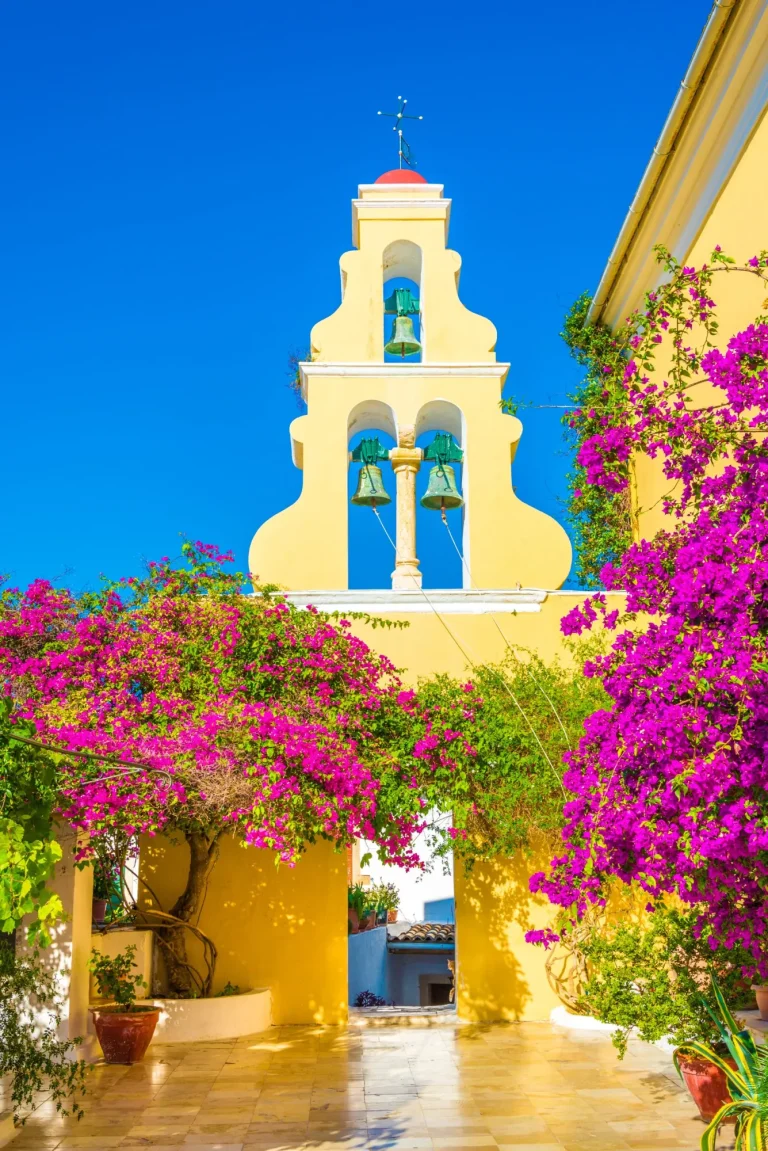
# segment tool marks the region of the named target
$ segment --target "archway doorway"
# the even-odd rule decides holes
[[[456,944],[453,856],[436,857],[428,831],[417,839],[416,850],[425,868],[421,870],[380,863],[374,846],[361,840],[350,854],[349,881],[348,991],[350,1007],[372,1011],[410,1013],[448,1013],[455,1012]],[[434,813],[429,822],[432,828],[450,823],[450,816]],[[358,908],[364,908],[362,921]]]

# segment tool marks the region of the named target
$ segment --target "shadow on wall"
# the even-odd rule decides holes
[[[295,867],[277,866],[272,852],[245,846],[232,836],[222,839],[220,857],[211,874],[198,926],[215,944],[218,954],[213,990],[215,996],[228,982],[244,991],[265,986],[272,991],[272,1019],[275,1024],[340,1024],[347,1020],[347,885],[345,856],[324,841],[309,847]],[[185,884],[189,846],[159,837],[141,841],[141,873],[165,909],[170,908]],[[202,958],[190,936],[188,951],[193,963]],[[144,888],[144,906],[153,905]]]
[[[57,1030],[58,1038],[64,1040],[87,1036],[90,974],[88,964],[90,958],[93,885],[92,867],[77,867],[75,858],[80,842],[78,833],[68,824],[56,823],[55,836],[62,848],[62,856],[48,882],[48,888],[60,896],[65,916],[52,926],[52,944],[39,952],[39,964],[54,977],[61,1008],[61,1022]],[[26,943],[26,930],[31,917],[26,917],[16,934],[16,953],[29,958],[35,949]],[[52,1026],[52,1014],[48,1009],[35,1006],[35,1015],[41,1027]],[[92,1053],[93,1044],[87,1039],[78,1052],[87,1057]]]
[[[543,949],[524,942],[526,932],[551,925],[555,909],[542,897],[531,895],[529,888],[530,875],[547,867],[551,854],[542,844],[530,853],[476,864],[467,875],[461,862],[457,863],[455,876],[457,948],[457,1008],[459,1017],[476,1022],[548,1020],[552,1009],[560,1003],[548,982],[545,969],[546,954]]]

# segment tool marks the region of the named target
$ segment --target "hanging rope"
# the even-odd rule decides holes
[[[539,747],[542,754],[550,767],[565,798],[567,797],[561,778],[547,751],[516,696],[510,688],[504,677],[494,668],[484,662],[473,658],[453,632],[439,611],[414,576],[412,576],[415,585],[421,593],[441,624],[462,654],[471,668],[483,668],[498,680],[515,705]],[[377,508],[373,505],[372,509],[396,555],[396,546],[379,515]]]

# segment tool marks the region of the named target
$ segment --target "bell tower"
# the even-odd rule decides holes
[[[412,597],[422,580],[416,545],[416,475],[421,466],[430,467],[430,484],[422,503],[436,513],[463,503],[462,544],[465,586],[479,589],[558,588],[569,573],[571,550],[567,534],[551,517],[519,500],[512,488],[511,467],[522,432],[521,421],[500,411],[500,396],[509,365],[495,361],[496,330],[489,320],[468,310],[459,299],[460,256],[447,247],[451,203],[440,184],[430,184],[418,173],[401,168],[360,186],[352,207],[352,250],[341,256],[341,302],[336,311],[311,329],[311,359],[300,365],[302,393],[309,409],[289,426],[293,463],[305,473],[299,500],[261,525],[250,546],[250,571],[260,583],[273,583],[289,591],[342,591],[348,587],[348,514],[364,514],[348,501],[348,470],[361,467],[355,503],[368,507],[388,501],[385,489],[394,474],[396,497],[396,557],[390,598]],[[351,437],[368,430],[388,432],[397,445],[387,452],[376,438],[363,439],[353,454],[349,449]],[[425,451],[415,445],[424,432],[438,433]],[[408,279],[417,289],[386,288],[395,279]],[[461,462],[463,493],[458,490],[453,465]]]

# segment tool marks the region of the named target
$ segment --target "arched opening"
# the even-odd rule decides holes
[[[396,533],[396,502],[395,477],[388,459],[380,459],[371,466],[380,470],[382,483],[391,503],[376,501],[376,515],[370,506],[350,503],[348,521],[349,525],[348,548],[348,583],[350,588],[388,588],[391,584],[391,575],[395,562],[394,550],[382,528],[382,523],[393,541]],[[348,445],[350,453],[358,455],[362,441],[378,440],[383,450],[387,452],[397,444],[397,429],[393,410],[381,401],[373,400],[360,402],[350,412],[348,420]],[[353,460],[349,465],[348,497],[351,501],[358,491],[364,464]],[[372,470],[363,480],[370,483]]]
[[[451,1015],[456,1011],[455,992],[456,982],[455,909],[452,855],[437,858],[425,832],[412,845],[425,865],[425,870],[380,863],[374,843],[358,841],[348,854],[348,988],[350,1008],[366,1008],[371,1012],[391,1013],[392,1007],[399,1008],[398,1014],[429,1015]],[[450,827],[450,816],[432,812],[428,820]]]
[[[434,400],[420,408],[415,427],[416,445],[435,457],[436,439],[440,437],[444,448],[448,442],[456,449],[443,464],[436,458],[423,460],[417,478],[417,502],[416,515],[418,550],[421,562],[424,588],[459,588],[471,585],[466,565],[462,563],[461,552],[469,560],[465,550],[467,507],[467,470],[463,462],[455,457],[462,452],[465,439],[464,420],[460,409],[447,400]],[[465,501],[461,506],[451,508],[451,499],[440,500],[440,494],[455,486],[456,493]],[[428,494],[433,494],[432,507],[425,507],[421,501]]]
[[[408,240],[399,240],[388,245],[383,252],[384,339],[384,362],[398,363],[419,362],[425,358],[425,332],[422,290],[422,254],[419,246]]]

